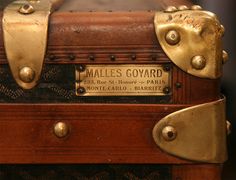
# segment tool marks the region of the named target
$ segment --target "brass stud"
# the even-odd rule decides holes
[[[39,3],[41,1],[39,0],[27,0],[31,3]]]
[[[86,66],[84,65],[79,65],[78,64],[77,69],[79,72],[84,72],[86,70]]]
[[[221,31],[223,37],[225,33],[225,28],[222,24],[221,27]]]
[[[34,80],[35,76],[35,72],[32,68],[28,67],[23,67],[19,72],[19,78],[25,83],[30,83]]]
[[[182,5],[178,7],[178,10],[182,11],[185,10],[189,10],[189,9],[186,5]]]
[[[170,12],[175,12],[179,10],[174,6],[169,6],[165,9],[164,13],[165,12],[169,13]]]
[[[71,54],[68,56],[69,60],[74,61],[76,58],[77,57],[73,54]]]
[[[232,126],[230,122],[228,121],[226,121],[227,133],[227,135],[230,135],[232,130]]]
[[[69,128],[67,124],[63,122],[59,122],[55,124],[54,127],[54,133],[57,137],[62,138],[67,136],[69,132]]]
[[[222,56],[223,59],[223,64],[224,64],[228,61],[229,57],[227,52],[223,50],[222,53],[223,58]]]
[[[111,55],[110,58],[111,61],[115,61],[116,60],[116,56],[115,55]]]
[[[134,54],[131,55],[131,60],[133,60],[133,61],[137,59],[137,56]]]
[[[205,68],[206,64],[206,61],[204,57],[202,56],[194,56],[192,59],[191,63],[193,68],[197,70],[203,70],[201,69]]]
[[[171,88],[170,87],[166,87],[164,88],[163,89],[163,93],[167,95],[171,93]]]
[[[163,128],[162,133],[163,138],[167,141],[171,141],[175,140],[177,136],[177,132],[175,128],[171,126],[167,126]]]
[[[95,56],[93,55],[89,55],[89,57],[88,57],[90,61],[94,61],[95,60]]]
[[[167,43],[171,45],[175,45],[179,43],[180,41],[180,35],[177,31],[173,30],[171,30],[166,34],[165,38]]]
[[[163,64],[163,69],[166,73],[167,72],[171,70],[171,66],[168,64],[164,65]]]
[[[193,5],[191,8],[191,10],[202,10],[203,8],[199,5]]]
[[[84,87],[80,87],[77,89],[77,93],[81,95],[86,93],[86,89]]]
[[[35,11],[33,6],[29,4],[26,4],[22,5],[19,9],[19,13],[20,13],[25,15],[34,13]]]

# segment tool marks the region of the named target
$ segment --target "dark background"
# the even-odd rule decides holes
[[[216,13],[221,22],[226,28],[226,32],[224,38],[224,46],[225,50],[229,53],[230,57],[228,62],[224,67],[224,75],[222,79],[222,93],[226,94],[227,100],[227,119],[231,122],[232,126],[232,132],[228,139],[229,155],[229,159],[224,167],[223,180],[236,180],[236,127],[236,70],[236,48],[235,44],[236,38],[236,17],[235,0],[194,0],[193,2],[196,4],[200,4],[203,8]]]

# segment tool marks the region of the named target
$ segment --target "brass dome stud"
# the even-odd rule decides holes
[[[229,57],[227,52],[224,50],[222,52],[223,64],[224,64],[228,61]]]
[[[174,6],[168,6],[165,10],[164,12],[170,13],[171,12],[175,12],[179,10]]]
[[[182,11],[185,10],[189,10],[189,9],[186,5],[182,5],[178,7],[178,10]]]
[[[175,128],[171,126],[167,126],[163,128],[162,131],[162,137],[167,141],[171,141],[175,140],[177,136],[177,132]]]
[[[31,83],[35,78],[35,72],[32,68],[28,67],[23,67],[19,72],[19,76],[20,80],[21,80],[25,83]]]
[[[206,59],[202,56],[194,56],[192,59],[191,64],[193,68],[197,70],[201,70],[205,68],[206,64]]]
[[[230,135],[232,130],[232,126],[230,122],[228,121],[226,121],[227,133],[227,135]]]
[[[20,13],[25,15],[34,13],[35,11],[33,6],[29,4],[26,4],[22,5],[19,9],[19,13]]]
[[[67,124],[63,122],[59,122],[55,124],[54,127],[54,133],[57,137],[62,138],[67,136],[69,132],[69,128]]]
[[[193,5],[191,8],[191,10],[202,10],[203,8],[199,5]]]
[[[224,36],[225,32],[225,28],[222,24],[221,27],[222,36]]]
[[[180,41],[180,34],[175,30],[170,30],[166,35],[165,37],[166,41],[169,45],[175,45],[179,43]]]

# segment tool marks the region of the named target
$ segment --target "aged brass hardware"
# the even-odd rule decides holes
[[[116,56],[115,55],[111,55],[110,58],[111,61],[115,61],[116,60]]]
[[[222,36],[225,34],[225,28],[222,24],[221,26]]]
[[[223,50],[222,52],[223,60],[223,64],[224,64],[228,61],[229,57],[227,52]]]
[[[82,87],[79,87],[77,91],[78,95],[84,95],[82,94],[86,93],[86,89]]]
[[[163,128],[162,133],[163,138],[167,141],[171,141],[175,139],[177,135],[177,132],[175,128],[171,126],[167,126]]]
[[[174,6],[168,6],[165,10],[165,12],[175,12],[179,10]]]
[[[193,5],[191,8],[191,10],[202,10],[202,7],[199,5]]]
[[[107,66],[94,64],[94,65],[89,64],[85,66],[79,65],[78,64],[75,71],[76,75],[76,80],[75,84],[77,96],[166,96],[170,95],[171,91],[171,85],[172,71],[170,66],[166,65],[165,66],[158,64],[139,64],[105,65]]]
[[[59,122],[55,124],[54,127],[54,133],[57,137],[62,138],[67,136],[69,132],[69,127],[66,123],[62,122]]]
[[[163,90],[164,95],[165,94],[169,94],[171,92],[171,88],[169,87],[165,87]]]
[[[232,130],[232,126],[230,122],[228,121],[226,121],[227,125],[226,123],[227,130],[227,134],[230,135]]]
[[[35,72],[32,68],[28,67],[25,67],[21,69],[19,73],[19,76],[21,80],[25,83],[29,83],[33,81],[35,77]]]
[[[191,63],[193,68],[197,70],[199,70],[203,69],[206,65],[206,61],[204,57],[202,56],[194,56],[192,59]]]
[[[20,86],[25,89],[30,89],[34,87],[37,83],[40,77],[41,73],[46,50],[47,41],[48,25],[49,15],[64,1],[60,0],[43,0],[37,1],[29,0],[16,0],[5,8],[4,10],[2,23],[3,27],[4,45],[6,54],[13,77]],[[26,69],[22,69],[22,67],[29,67],[33,70]]]
[[[23,14],[30,14],[34,12],[35,11],[33,6],[29,4],[25,4],[21,6],[19,10],[20,13]]]
[[[224,31],[220,23],[215,14],[208,11],[203,11],[200,6],[195,5],[190,8],[193,10],[185,10],[187,8],[182,8],[183,10],[177,10],[177,12],[175,8],[169,8],[163,12],[158,12],[156,13],[154,22],[155,26],[156,34],[162,48],[171,61],[184,71],[192,75],[203,78],[218,79],[222,74],[222,36]],[[201,59],[202,65],[198,66],[192,66],[192,59],[197,56],[205,58],[205,65]],[[173,35],[168,35],[170,31]]]
[[[186,7],[188,6],[182,5],[178,7],[178,10],[188,10],[190,8]]]
[[[175,45],[179,43],[180,39],[180,35],[177,31],[173,30],[170,30],[166,35],[166,37],[165,37],[168,44],[173,45]]]
[[[172,113],[162,119],[157,123],[153,129],[153,136],[154,140],[159,147],[163,150],[172,155],[182,158],[195,161],[211,163],[222,163],[227,160],[226,139],[226,129],[225,106],[225,97],[217,101],[194,106]],[[169,139],[168,132],[170,132],[170,141]]]

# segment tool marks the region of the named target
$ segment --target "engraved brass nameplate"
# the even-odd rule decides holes
[[[76,68],[76,95],[79,96],[164,96],[170,94],[171,78],[171,71],[165,71],[162,65],[141,65],[130,64],[126,65],[78,65]]]

